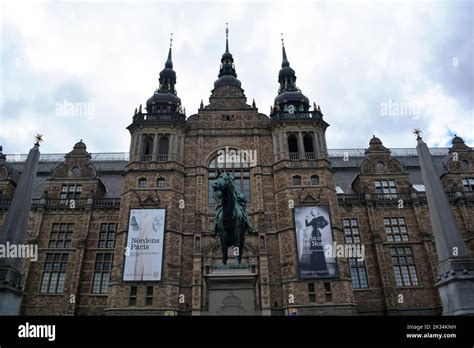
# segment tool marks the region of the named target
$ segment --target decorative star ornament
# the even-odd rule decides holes
[[[413,130],[413,134],[415,134],[417,138],[418,139],[416,140],[421,139],[421,135],[419,135],[423,132],[418,128],[416,128]]]
[[[43,135],[38,133],[35,136],[36,143],[38,144],[42,142],[43,142]]]

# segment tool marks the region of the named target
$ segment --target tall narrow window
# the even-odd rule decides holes
[[[40,293],[63,293],[64,289],[65,279],[68,260],[68,253],[46,253],[46,259],[44,265],[43,272],[40,289]]]
[[[313,160],[317,157],[315,157],[314,148],[314,140],[312,135],[310,134],[305,134],[303,137],[303,142],[306,160]]]
[[[348,263],[351,274],[353,289],[368,288],[368,279],[365,261],[365,259],[357,258],[348,258]],[[343,218],[342,223],[344,234],[345,242],[348,244],[360,244],[361,242],[360,232],[358,222],[358,220],[354,218]]]
[[[294,134],[290,134],[288,137],[288,148],[290,159],[299,159],[298,140],[296,135]]]
[[[112,266],[113,257],[113,253],[97,253],[96,258],[94,270],[93,279],[92,293],[99,294],[106,294],[108,290],[109,283]]]
[[[146,291],[146,304],[147,306],[151,306],[153,303],[153,286],[147,286]]]
[[[408,246],[400,246],[398,247],[390,247],[390,253],[395,277],[396,285],[400,287],[418,286],[419,282],[413,255],[412,248]]]
[[[136,306],[137,298],[137,286],[131,286],[130,288],[129,305],[132,306]]]
[[[158,144],[158,162],[165,162],[168,160],[169,146],[169,137],[164,135],[160,137]]]
[[[315,284],[316,283],[308,283],[308,292],[309,302],[311,303],[315,303],[316,301]]]
[[[143,141],[143,145],[142,160],[144,162],[149,162],[152,160],[153,146],[153,137],[149,136],[146,136]]]

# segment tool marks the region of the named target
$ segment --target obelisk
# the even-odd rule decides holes
[[[24,166],[17,186],[8,210],[0,235],[0,244],[4,246],[9,246],[18,247],[24,244],[32,199],[32,194],[40,155],[39,148],[39,142],[42,141],[41,136],[37,135],[36,142],[30,151]],[[23,293],[21,286],[21,268],[22,258],[18,257],[7,257],[5,258],[0,258],[0,315],[19,315]]]
[[[437,173],[428,148],[421,138],[419,128],[414,131],[417,136],[417,150],[423,182],[425,187],[431,224],[438,256],[438,279],[435,285],[438,289],[443,307],[443,315],[474,315],[474,260],[468,250],[456,223],[448,198]]]

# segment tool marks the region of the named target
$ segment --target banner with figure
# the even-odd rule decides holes
[[[160,281],[162,276],[163,249],[164,243],[165,215],[166,209],[131,209],[130,215],[124,266],[123,281]]]
[[[331,247],[333,242],[332,235],[332,229],[328,206],[309,206],[307,207],[295,207],[294,212],[295,231],[297,244],[298,254],[299,274],[301,279],[330,278],[336,278],[338,274],[335,256],[328,256],[325,252],[326,246]]]

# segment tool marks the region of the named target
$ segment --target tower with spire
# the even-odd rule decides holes
[[[174,268],[164,267],[162,271],[162,279],[166,279],[166,284],[153,282],[140,284],[140,292],[152,287],[156,293],[160,293],[160,300],[154,302],[154,313],[163,315],[166,310],[172,310],[178,307],[178,297],[173,295],[179,292],[179,274],[173,270],[181,268],[181,250],[183,227],[182,222],[184,210],[179,208],[184,196],[184,144],[185,134],[188,128],[186,121],[185,111],[177,94],[176,87],[177,78],[172,59],[172,35],[164,68],[159,74],[159,86],[147,101],[145,110],[140,106],[133,116],[131,124],[127,127],[131,136],[130,152],[124,175],[124,183],[117,230],[128,231],[130,209],[167,209],[168,213],[165,220],[164,251],[163,265],[173,265]],[[124,307],[128,308],[127,291],[129,284],[123,281],[123,264],[125,256],[123,251],[126,246],[126,239],[121,238],[116,241],[116,255],[120,260],[112,274],[110,292],[113,296],[109,297],[108,310],[112,313],[119,313]],[[140,314],[140,309],[132,308],[131,312]]]

